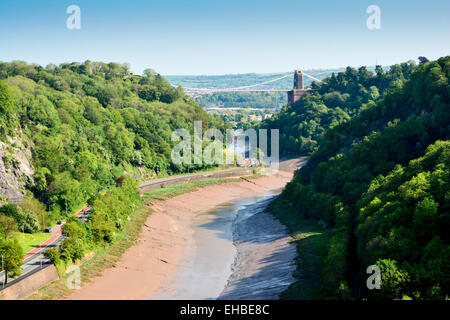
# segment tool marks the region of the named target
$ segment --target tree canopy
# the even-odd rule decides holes
[[[118,177],[127,174],[137,179],[147,179],[158,174],[184,173],[189,168],[171,163],[171,150],[175,143],[170,140],[172,131],[182,128],[193,132],[194,120],[202,121],[204,130],[211,127],[223,129],[227,126],[220,120],[209,115],[179,88],[173,88],[162,76],[150,69],[146,71],[144,76],[131,75],[126,65],[88,61],[81,63],[68,63],[43,67],[19,61],[0,63],[0,134],[0,140],[7,142],[7,137],[17,137],[32,151],[33,181],[27,181],[27,188],[57,216],[63,216],[101,191],[113,186]],[[213,165],[192,165],[190,171],[202,169]]]
[[[345,297],[341,288],[354,288],[352,293],[355,298],[412,299],[441,299],[449,296],[449,245],[450,145],[448,141],[450,133],[450,86],[448,81],[450,74],[450,56],[418,65],[404,64],[392,68],[396,75],[380,82],[377,86],[381,98],[358,101],[362,105],[352,118],[329,128],[319,137],[317,146],[306,166],[297,171],[293,179],[286,187],[278,201],[292,206],[299,216],[321,220],[333,228],[335,235],[331,238],[327,255],[324,259],[322,289],[325,297]],[[378,77],[348,69],[341,77],[342,85],[337,78],[327,81],[326,88],[336,81],[337,88],[345,93],[357,81],[370,83]],[[382,270],[382,291],[367,290],[365,279],[369,276],[364,272],[369,265],[378,265]],[[313,95],[298,105],[305,106],[317,97]],[[328,90],[318,87],[319,93],[324,94]]]

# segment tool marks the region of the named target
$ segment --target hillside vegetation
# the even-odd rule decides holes
[[[413,61],[392,66],[386,71],[378,65],[373,72],[362,66],[358,70],[348,67],[345,71],[334,74],[324,79],[322,83],[313,82],[312,87],[318,91],[305,95],[300,101],[292,105],[286,105],[280,112],[269,119],[263,121],[259,127],[269,129],[280,129],[280,154],[285,155],[309,155],[318,149],[318,142],[325,131],[349,120],[352,116],[356,115],[361,107],[368,107],[384,97],[387,92],[407,79],[416,67],[415,63]]]
[[[24,148],[31,150],[30,159],[34,172],[31,176],[26,177],[24,194],[29,198],[36,198],[52,211],[49,220],[55,221],[88,202],[92,202],[102,191],[114,186],[118,178],[125,174],[137,178],[148,178],[158,174],[180,173],[205,168],[200,165],[193,165],[189,168],[174,165],[170,159],[171,150],[175,142],[171,142],[171,131],[184,127],[192,132],[194,120],[202,120],[204,129],[212,126],[224,129],[224,123],[210,116],[180,89],[174,88],[161,76],[150,69],[146,70],[144,76],[129,75],[127,64],[89,62],[42,66],[16,61],[11,63],[0,63],[0,141],[12,146],[3,158],[8,170],[19,165],[13,148],[19,146],[12,142],[11,137],[22,142]]]
[[[262,109],[267,108],[280,108],[287,103],[287,92],[242,92],[244,93],[236,92],[218,92],[220,93],[206,94],[195,98],[196,102],[203,107],[215,107],[252,108],[258,108]]]
[[[401,79],[400,73],[389,73],[398,80],[378,82],[385,76],[368,77],[368,83],[374,80],[380,97],[376,99],[362,98],[357,104],[355,98],[362,97],[359,90],[350,100],[346,113],[359,109],[351,119],[332,126],[318,137],[318,144],[307,165],[298,171],[283,192],[278,202],[273,206],[279,209],[285,206],[292,207],[299,218],[317,219],[334,231],[322,261],[320,291],[325,298],[437,299],[448,298],[450,287],[450,251],[449,247],[450,211],[450,91],[449,81],[450,71],[450,56],[435,61],[421,64],[417,67],[409,64],[401,65],[398,70],[406,80]],[[381,270],[381,290],[368,290],[366,280],[369,276],[365,270],[371,265],[377,265]],[[358,80],[355,84],[345,83],[339,91],[338,95],[351,94],[351,87],[364,91]],[[297,105],[287,107],[282,113],[290,109],[304,110],[318,95],[312,95]],[[318,87],[320,97],[325,93],[332,84],[329,80],[325,87]],[[302,137],[294,131],[291,139]]]

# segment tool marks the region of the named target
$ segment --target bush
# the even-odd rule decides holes
[[[348,294],[349,290],[345,284],[346,277],[349,267],[348,261],[349,235],[344,229],[332,237],[329,247],[327,255],[324,260],[324,270],[322,280],[322,287],[328,292],[327,296],[335,296],[339,298],[348,298]]]
[[[67,237],[76,239],[80,239],[84,240],[85,232],[84,228],[81,224],[81,222],[72,221],[64,224],[63,229],[63,234]]]
[[[404,296],[404,292],[406,291],[407,285],[410,280],[409,274],[405,271],[397,267],[397,263],[395,260],[387,259],[381,259],[376,262],[376,265],[380,268],[381,274],[381,288],[380,292],[374,292],[378,297],[384,299],[402,299]]]
[[[59,248],[50,248],[44,252],[44,256],[50,260],[54,265],[57,265],[60,261],[60,253],[58,249]]]
[[[82,240],[81,239],[71,238],[67,238],[62,241],[61,246],[61,255],[64,260],[69,261],[75,262],[81,260],[84,256],[84,245]]]
[[[126,175],[121,183],[121,185],[112,189],[99,198],[94,201],[93,210],[90,216],[88,227],[92,233],[93,241],[100,243],[105,242],[109,243],[113,241],[115,233],[123,228],[125,222],[131,213],[135,211],[140,201],[140,197],[136,181]]]
[[[29,233],[33,233],[37,232],[40,228],[38,218],[35,213],[29,210],[23,210],[15,204],[8,204],[0,207],[0,212],[7,216],[12,217],[16,220],[20,231],[24,230],[22,231]]]
[[[6,240],[13,232],[18,231],[17,224],[17,223],[13,217],[10,217],[0,214],[0,240],[2,237]]]

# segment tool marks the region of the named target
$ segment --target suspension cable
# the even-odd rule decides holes
[[[303,75],[305,75],[310,78],[317,81],[322,83],[324,81],[321,81],[321,80],[314,77],[310,75],[303,72],[302,71]]]
[[[237,87],[229,88],[202,88],[182,87],[186,90],[197,91],[238,91],[242,89],[246,89],[259,86],[277,81],[285,78],[291,76],[291,72],[290,72],[285,75],[281,77],[263,82],[251,85]],[[323,83],[323,81],[315,77],[304,72],[302,72],[302,74],[312,79],[321,83]]]
[[[191,90],[208,90],[206,91],[215,90],[228,90],[232,91],[236,90],[249,88],[258,86],[270,83],[275,82],[279,80],[283,79],[290,76],[292,74],[290,73],[287,74],[281,77],[263,82],[251,85],[245,86],[236,87],[232,88],[197,88],[183,87],[184,89]]]

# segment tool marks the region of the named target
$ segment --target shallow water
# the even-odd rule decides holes
[[[237,251],[231,274],[224,289],[218,299],[225,299],[238,300],[242,299],[249,300],[259,299],[263,300],[278,299],[280,293],[286,289],[295,280],[293,274],[296,268],[295,262],[296,248],[292,243],[287,228],[265,210],[267,206],[273,199],[271,197],[254,203],[239,211],[233,231],[234,243]]]
[[[281,243],[279,239],[286,239],[287,229],[263,210],[273,198],[275,193],[268,193],[263,196],[245,199],[222,205],[209,212],[197,215],[192,226],[193,230],[193,243],[188,244],[188,248],[181,257],[176,270],[172,276],[163,283],[163,287],[151,298],[158,299],[192,299],[196,300],[221,298],[230,299],[276,299],[279,293],[293,281],[292,274],[295,269],[293,263],[295,256],[295,247]],[[291,259],[292,263],[283,260]],[[276,257],[277,252],[280,257]]]

